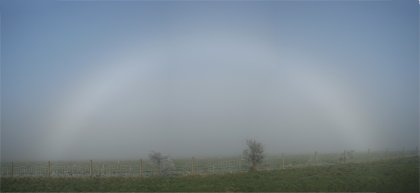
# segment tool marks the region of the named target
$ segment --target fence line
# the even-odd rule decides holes
[[[160,175],[162,172],[162,168],[156,166],[152,162],[141,159],[136,161],[96,161],[90,160],[87,162],[54,162],[50,161],[46,162],[17,162],[15,161],[1,164],[1,177],[39,176],[58,177],[58,176],[79,177],[83,176],[87,177],[102,176],[136,176],[143,177]],[[321,154],[316,151],[311,155],[292,155],[286,156],[282,153],[280,157],[267,157],[262,164],[258,165],[258,170],[279,170],[312,166],[331,165],[352,162],[367,162],[377,160],[382,160],[417,155],[417,152],[410,152],[406,151],[394,152],[387,151],[383,152],[373,152],[369,149],[364,153],[356,153],[349,151],[345,151],[341,154]],[[244,172],[248,171],[250,165],[243,158],[221,159],[198,159],[193,157],[189,160],[173,160],[174,166],[170,169],[168,174],[176,176],[181,175],[203,175],[227,173]]]

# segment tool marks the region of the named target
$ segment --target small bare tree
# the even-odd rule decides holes
[[[159,176],[165,176],[170,175],[172,170],[176,167],[175,166],[172,159],[170,159],[168,155],[163,155],[162,153],[153,151],[149,154],[149,158],[158,168],[159,172]]]
[[[254,140],[249,139],[247,140],[246,141],[247,148],[248,149],[244,150],[243,154],[246,160],[250,163],[251,163],[250,171],[256,171],[257,169],[257,165],[261,164],[264,158],[263,152],[264,152],[262,144]]]
[[[162,164],[165,159],[167,159],[167,156],[162,155],[162,153],[153,151],[149,154],[149,159],[158,167],[159,171],[159,175],[161,175],[162,168]]]

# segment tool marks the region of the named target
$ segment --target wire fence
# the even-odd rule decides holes
[[[1,177],[37,177],[41,176],[48,177],[109,177],[113,176],[140,177],[158,176],[163,174],[160,167],[148,160],[138,159],[140,160],[112,161],[96,161],[92,160],[84,161],[55,161],[33,162],[1,162]],[[317,152],[311,154],[270,156],[264,159],[263,163],[258,165],[258,170],[279,170],[312,166],[333,165],[345,163],[356,163],[397,158],[417,155],[417,151],[405,152],[400,151],[396,152],[382,151],[384,152],[366,152],[356,153],[352,151],[344,151],[343,153],[329,154],[321,154]],[[233,158],[202,158],[180,159],[172,160],[174,166],[164,173],[171,176],[200,175],[205,175],[231,173],[245,172],[249,170],[250,164],[240,156]]]

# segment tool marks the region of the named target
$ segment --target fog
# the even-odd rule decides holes
[[[245,147],[245,139],[254,139],[263,143],[267,154],[322,152],[382,150],[386,148],[391,150],[414,149],[418,144],[418,88],[418,31],[419,15],[415,1],[353,2],[346,1],[306,2],[275,1],[259,2],[163,2],[125,1],[121,2],[49,1],[32,2],[22,1],[1,1],[1,160],[77,160],[100,159],[131,159],[146,158],[152,149],[174,157],[209,156],[239,156]]]

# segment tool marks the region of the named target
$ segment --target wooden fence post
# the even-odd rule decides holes
[[[279,163],[279,167],[280,171],[282,169],[284,169],[284,155],[282,152],[280,156],[282,157],[280,157],[281,159]]]
[[[195,171],[194,170],[194,159],[195,161],[194,157],[192,157],[191,164],[191,173],[193,176]]]
[[[120,160],[118,160],[117,163],[117,174],[118,176],[121,172],[120,167]]]
[[[93,162],[94,161],[90,160],[90,171],[89,169],[90,173],[90,177],[94,176],[93,175]]]
[[[285,158],[286,157],[282,156],[282,169],[285,169]]]
[[[346,156],[347,158],[346,154],[346,150],[344,150],[343,155],[343,162],[346,163]]]
[[[239,172],[241,172],[242,166],[242,155],[241,157],[240,155],[238,164],[239,170]]]
[[[11,175],[13,178],[14,174],[14,163],[12,160],[11,167],[12,167],[11,170]]]
[[[143,161],[144,160],[140,159],[140,163],[139,167],[140,177],[144,176],[143,175],[142,173],[143,167]]]
[[[50,178],[51,174],[51,161],[48,161],[48,175]]]
[[[216,160],[212,160],[211,163],[212,173],[215,174],[215,164]]]

